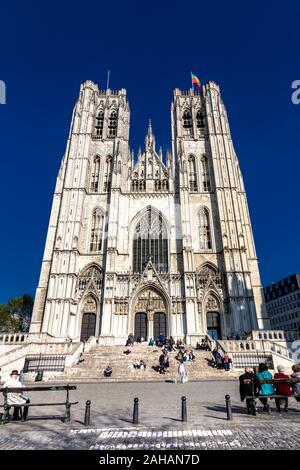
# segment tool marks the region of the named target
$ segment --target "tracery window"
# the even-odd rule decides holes
[[[96,252],[101,251],[102,247],[103,229],[104,215],[101,209],[100,208],[96,208],[93,213],[92,218],[92,223],[90,239],[90,252]]]
[[[221,273],[214,267],[208,264],[204,264],[201,268],[199,272],[197,272],[197,284],[200,288],[204,288],[207,283],[208,283],[211,278],[215,284],[218,288],[222,288],[222,282]]]
[[[109,192],[111,187],[111,166],[112,160],[111,156],[108,156],[106,160],[105,170],[104,177],[104,183],[103,188],[104,192]]]
[[[203,114],[199,109],[196,114],[196,122],[197,128],[204,128],[205,126],[204,122],[204,118]]]
[[[90,181],[90,191],[93,192],[97,192],[98,190],[99,183],[100,165],[100,157],[98,156],[96,156],[93,161],[92,166],[91,176]]]
[[[168,268],[168,238],[167,229],[161,214],[154,211],[149,208],[142,218],[141,218],[136,227],[133,242],[133,272],[143,272],[150,255],[154,267],[159,271],[167,272]]]
[[[199,230],[200,246],[200,250],[204,250],[211,249],[212,247],[211,238],[211,234],[209,217],[209,213],[207,209],[203,206],[201,206],[199,212]]]
[[[102,110],[101,109],[96,117],[95,134],[96,137],[101,138],[103,137],[103,129],[104,115],[104,111]]]
[[[116,137],[117,127],[117,113],[114,109],[110,114],[109,118],[108,131],[108,136],[109,138],[113,138]]]
[[[94,265],[87,267],[84,271],[83,270],[79,276],[78,281],[78,288],[80,291],[84,291],[92,279],[99,292],[101,290],[103,281],[103,274],[99,267]]]
[[[209,173],[207,157],[205,156],[203,156],[202,160],[201,158],[202,176],[203,188],[204,192],[209,192],[211,188],[210,187]]]
[[[183,126],[184,134],[187,135],[191,135],[192,131],[192,120],[191,113],[189,110],[185,110],[183,114]]]
[[[188,173],[189,187],[190,191],[195,192],[196,192],[198,188],[197,184],[197,180],[196,167],[195,160],[194,156],[191,155],[188,159]]]

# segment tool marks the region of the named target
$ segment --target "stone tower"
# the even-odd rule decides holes
[[[122,344],[129,333],[149,338],[163,333],[176,338],[185,336],[187,341],[192,343],[207,333],[215,337],[247,333],[254,329],[268,327],[245,191],[239,165],[232,143],[226,111],[217,85],[210,81],[199,94],[191,90],[185,92],[175,89],[171,109],[172,149],[165,154],[157,149],[151,121],[148,126],[143,152],[140,148],[136,160],[129,146],[129,126],[130,112],[125,89],[115,92],[111,90],[99,91],[98,86],[89,80],[81,86],[79,98],[75,106],[66,150],[57,179],[46,244],[31,326],[31,332],[43,332],[62,339],[69,337],[76,341],[97,335],[101,343]]]

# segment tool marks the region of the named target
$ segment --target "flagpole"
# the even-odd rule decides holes
[[[192,86],[192,90],[194,90],[193,86],[192,75],[192,70],[191,72],[191,80]]]
[[[111,70],[108,70],[107,79],[107,90],[109,86],[110,71]]]

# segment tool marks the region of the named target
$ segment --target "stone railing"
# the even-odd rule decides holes
[[[19,333],[13,334],[5,333],[1,333],[0,336],[0,344],[5,343],[9,344],[10,343],[21,343],[28,342],[29,334],[30,333]]]
[[[30,342],[38,343],[65,342],[67,338],[63,337],[59,338],[55,338],[47,333],[12,333],[0,332],[0,345],[5,345],[25,343],[32,343]]]
[[[265,340],[278,341],[293,341],[297,339],[298,335],[296,331],[295,331],[273,330],[254,330],[249,334],[248,339],[261,340],[261,339]]]
[[[291,358],[292,354],[290,350],[286,347],[272,341],[266,340],[253,340],[218,340],[217,342],[223,351],[228,353],[233,352],[254,352],[258,351],[261,352],[273,352],[282,356],[286,358]]]
[[[73,354],[73,352],[81,343],[77,344],[69,343],[41,343],[43,344],[35,343],[26,343],[21,346],[7,352],[1,355],[0,360],[0,368],[8,364],[24,357],[30,354],[41,354],[62,355],[66,355]]]

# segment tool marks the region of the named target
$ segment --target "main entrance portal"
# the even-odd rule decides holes
[[[166,327],[166,315],[163,313],[158,312],[154,314],[154,339],[157,340],[161,334],[165,336],[165,338],[167,334]]]
[[[83,314],[81,332],[81,336],[80,340],[83,341],[87,340],[90,336],[95,336],[96,319],[96,315],[93,313],[85,313]]]
[[[207,332],[212,338],[213,339],[221,339],[220,317],[220,316],[218,312],[207,312]]]
[[[135,340],[137,340],[137,338],[142,338],[147,339],[147,317],[146,313],[136,313],[135,318]]]
[[[165,301],[159,292],[154,289],[150,288],[141,292],[133,305],[134,325],[134,334],[135,340],[139,337],[143,337],[146,341],[151,338],[158,339],[160,334],[167,336],[167,318],[166,313],[167,313]]]

